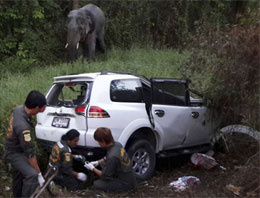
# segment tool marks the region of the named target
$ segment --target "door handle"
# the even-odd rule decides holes
[[[194,119],[198,118],[199,116],[199,112],[192,112],[191,115]]]
[[[165,113],[163,110],[155,110],[155,114],[159,117],[163,117]]]

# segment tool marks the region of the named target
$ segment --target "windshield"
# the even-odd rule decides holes
[[[70,107],[81,106],[87,103],[89,99],[90,85],[90,83],[84,82],[70,82],[68,83],[58,83],[53,85],[50,92],[47,97],[47,105],[52,106],[61,106]]]

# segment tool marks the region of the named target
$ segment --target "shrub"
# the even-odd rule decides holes
[[[212,105],[224,116],[223,125],[232,124],[243,124],[253,126],[259,130],[259,103],[260,99],[259,88],[259,62],[260,58],[259,43],[259,34],[260,30],[258,26],[250,23],[249,26],[240,25],[227,27],[221,31],[217,31],[216,29],[205,31],[206,33],[202,36],[196,37],[193,43],[193,46],[191,58],[185,64],[181,70],[184,76],[196,82],[196,89],[200,90],[206,98],[212,99]]]

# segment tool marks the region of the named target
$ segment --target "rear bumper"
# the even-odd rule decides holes
[[[106,155],[106,150],[99,147],[91,147],[77,146],[77,147],[72,149],[72,153],[75,154],[80,154],[85,156],[88,161],[98,160]],[[37,138],[37,141],[38,145],[49,153],[51,152],[52,148],[55,143],[56,142],[41,139]]]
[[[41,149],[42,148],[46,151],[50,153],[54,144],[56,143],[52,141],[50,141],[39,139],[37,138],[38,147],[39,145]]]

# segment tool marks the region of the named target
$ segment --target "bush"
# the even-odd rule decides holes
[[[231,26],[219,31],[215,29],[206,30],[203,36],[196,37],[193,44],[192,54],[190,58],[181,70],[184,76],[196,82],[196,89],[204,93],[205,97],[212,100],[212,105],[224,116],[223,125],[234,124],[245,124],[259,129],[259,103],[260,99],[259,88],[260,83],[259,72],[259,62],[260,58],[259,43],[259,35],[260,29],[256,24],[258,23],[252,23],[246,26],[244,25]]]
[[[0,68],[12,72],[28,72],[32,67],[41,66],[52,63],[52,64],[63,59],[62,54],[62,50],[65,42],[64,37],[65,33],[64,29],[65,19],[62,12],[62,5],[67,4],[62,2],[48,0],[42,1],[37,1],[25,0],[23,1],[1,1],[0,6]]]

